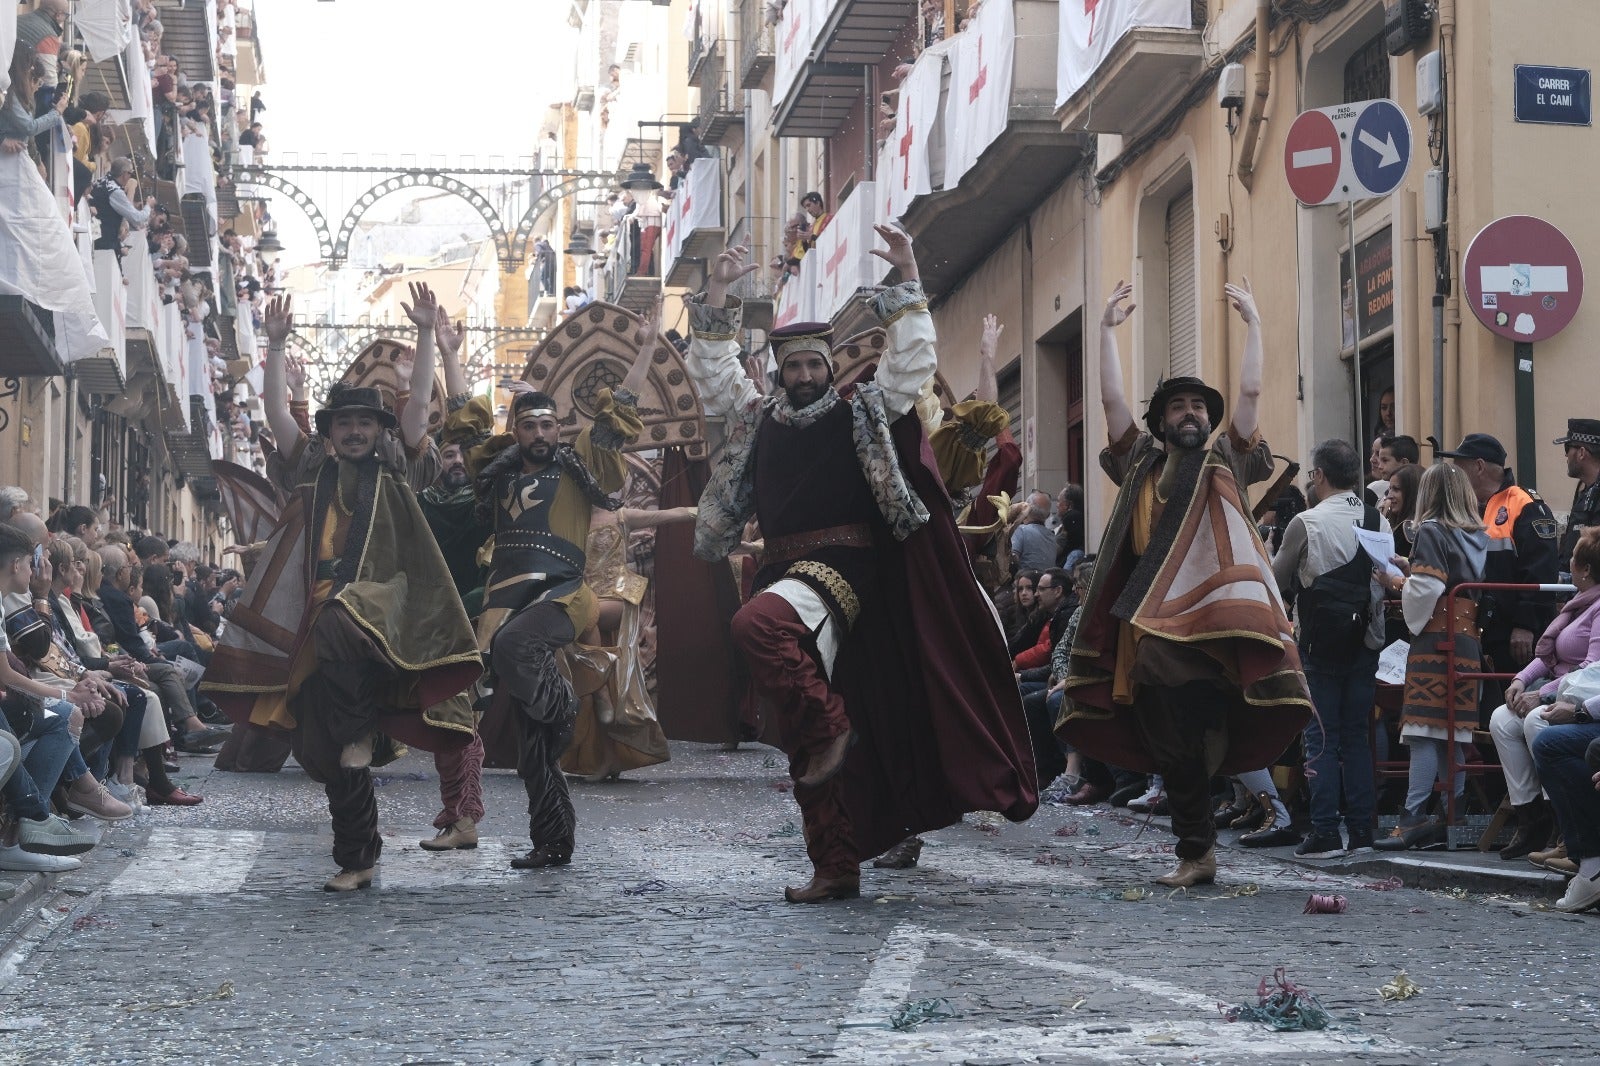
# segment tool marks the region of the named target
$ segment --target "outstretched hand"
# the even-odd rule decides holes
[[[983,328],[980,344],[980,358],[993,359],[997,350],[999,340],[1004,328],[993,313],[984,315]]]
[[[709,273],[707,288],[707,305],[719,308],[724,305],[728,288],[735,282],[759,268],[759,263],[746,262],[749,250],[745,245],[729,246],[714,260]]]
[[[1244,277],[1239,285],[1228,283],[1224,285],[1225,296],[1247,325],[1259,325],[1261,320],[1248,277]]]
[[[897,227],[885,224],[875,224],[874,228],[880,237],[888,246],[887,250],[872,248],[870,253],[883,259],[898,270],[902,281],[916,281],[920,278],[910,235]]]
[[[1103,328],[1111,329],[1119,326],[1129,318],[1136,307],[1136,303],[1128,303],[1123,307],[1123,302],[1131,299],[1133,292],[1133,285],[1120,279],[1106,303],[1101,322]]]
[[[292,330],[292,297],[286,294],[273,297],[269,302],[264,313],[264,328],[270,344],[276,346],[284,344]]]
[[[432,331],[440,313],[437,299],[430,286],[425,283],[414,282],[410,284],[411,304],[402,303],[402,309],[411,321],[419,330]]]
[[[448,358],[456,355],[460,350],[465,333],[464,321],[453,322],[448,314],[441,311],[436,316],[434,326],[434,335],[440,351]]]
[[[285,353],[285,374],[286,382],[294,398],[299,398],[305,389],[306,381],[306,371],[304,362],[301,358]]]
[[[635,336],[635,344],[642,354],[647,350],[653,351],[659,341],[663,319],[663,298],[657,295],[643,318]]]

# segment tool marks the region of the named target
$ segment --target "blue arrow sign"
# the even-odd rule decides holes
[[[1366,103],[1351,132],[1351,142],[1348,149],[1350,162],[1356,178],[1372,197],[1381,197],[1393,192],[1400,184],[1408,169],[1412,151],[1412,138],[1410,124],[1399,106],[1387,99],[1378,99]]]

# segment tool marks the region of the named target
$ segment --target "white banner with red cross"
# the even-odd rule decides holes
[[[670,275],[676,262],[683,254],[685,243],[694,230],[716,228],[721,220],[721,179],[720,160],[712,156],[692,160],[688,174],[675,193],[664,218],[662,240],[665,246],[662,277]]]
[[[879,219],[876,213],[877,195],[876,182],[863,182],[858,184],[837,210],[802,264],[811,264],[814,259],[821,270],[815,274],[817,289],[817,309],[820,319],[832,319],[860,287],[877,285],[888,271],[885,261],[869,252],[879,244],[872,225]]]
[[[774,67],[774,81],[771,98],[774,104],[784,99],[804,64],[808,61],[818,31],[827,14],[827,0],[787,0],[776,28]]]
[[[1114,46],[1129,30],[1142,27],[1189,28],[1192,24],[1191,0],[1059,0],[1060,27],[1056,107],[1060,107],[1088,82]]]
[[[950,54],[951,73],[945,117],[945,157],[944,188],[953,189],[986,149],[1004,131],[1008,118],[1015,48],[1015,24],[1012,0],[986,0],[976,16],[956,39]],[[1070,6],[1076,0],[1063,0]]]
[[[934,127],[938,120],[941,85],[945,60],[944,50],[927,49],[919,58],[912,71],[900,84],[894,130],[885,143],[879,162],[879,213],[882,218],[898,222],[915,198],[933,191],[929,146]]]

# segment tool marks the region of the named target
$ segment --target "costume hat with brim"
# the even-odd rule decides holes
[[[332,419],[337,412],[354,411],[373,415],[385,428],[392,429],[397,425],[396,415],[385,406],[381,392],[377,388],[361,386],[348,386],[341,383],[334,386],[330,391],[327,404],[317,411],[315,418],[317,432],[324,437],[328,435]]]
[[[1600,449],[1600,420],[1581,418],[1568,419],[1567,434],[1553,442],[1558,445],[1579,445],[1593,450]]]
[[[1213,430],[1221,425],[1225,410],[1225,403],[1220,393],[1197,377],[1189,376],[1180,376],[1159,381],[1145,413],[1145,422],[1149,432],[1159,440],[1165,441],[1164,416],[1167,403],[1175,396],[1183,394],[1195,394],[1201,397],[1207,409],[1208,419]]]
[[[781,369],[787,357],[802,352],[815,352],[831,362],[833,332],[831,325],[825,322],[796,323],[773,330],[769,335],[775,363]]]

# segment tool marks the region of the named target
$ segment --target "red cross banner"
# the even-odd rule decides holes
[[[951,72],[945,120],[945,188],[953,188],[1006,127],[1011,92],[1015,37],[1013,0],[987,0],[957,39],[950,54]]]
[[[858,184],[836,211],[811,252],[803,259],[803,266],[811,267],[817,290],[817,309],[819,319],[832,319],[861,286],[876,285],[888,271],[884,260],[870,254],[870,248],[881,246],[872,226],[878,219],[876,212],[879,195],[876,182],[864,182]]]
[[[1192,23],[1191,0],[1059,0],[1060,29],[1058,64],[1057,107],[1062,106],[1088,82],[1115,44],[1131,29],[1145,27],[1191,28]]]
[[[721,172],[717,159],[708,157],[692,161],[687,176],[674,195],[664,219],[663,228],[664,253],[663,260],[663,278],[671,273],[675,262],[684,254],[684,246],[696,230],[716,228],[721,218]]]
[[[788,0],[784,5],[780,21],[776,28],[774,68],[774,83],[772,91],[774,106],[786,96],[803,64],[807,61],[819,27],[827,11],[825,0]]]
[[[882,218],[899,221],[915,197],[933,192],[929,151],[930,135],[937,120],[945,57],[943,48],[924,51],[911,72],[900,84],[895,129],[884,145],[878,172],[880,211]]]

